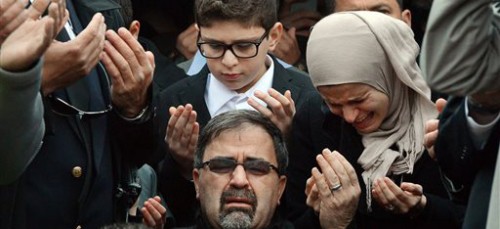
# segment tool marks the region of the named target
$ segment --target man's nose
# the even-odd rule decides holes
[[[344,106],[342,111],[343,113],[343,117],[345,121],[349,123],[353,123],[356,119],[359,113],[359,110],[357,108],[350,106]]]
[[[230,185],[234,187],[240,188],[244,188],[248,186],[249,184],[249,183],[246,172],[243,166],[241,165],[237,165],[231,175]]]

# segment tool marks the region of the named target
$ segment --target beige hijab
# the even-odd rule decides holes
[[[315,87],[327,85],[335,85],[349,83],[362,83],[367,84],[384,93],[389,97],[390,104],[388,114],[378,130],[362,136],[362,141],[365,148],[358,160],[364,170],[362,176],[367,188],[367,206],[371,209],[371,190],[372,182],[376,179],[391,174],[399,174],[412,173],[414,164],[419,159],[423,152],[424,125],[427,120],[436,117],[437,113],[430,99],[430,90],[426,84],[416,63],[416,58],[419,52],[419,48],[413,37],[413,33],[407,24],[401,21],[377,12],[361,11],[336,13],[324,18],[315,25],[309,39],[307,50],[307,62],[310,74]]]

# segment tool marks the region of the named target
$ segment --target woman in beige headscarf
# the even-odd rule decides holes
[[[403,22],[377,12],[354,12],[336,13],[323,19],[316,24],[309,39],[306,56],[310,75],[314,84],[331,113],[342,119],[349,128],[340,127],[336,134],[341,142],[332,145],[348,158],[357,155],[352,163],[359,163],[363,186],[367,188],[362,194],[364,214],[368,215],[362,223],[366,227],[386,227],[375,222],[383,222],[387,226],[394,226],[390,220],[402,222],[400,218],[390,218],[394,213],[418,218],[428,206],[428,194],[423,192],[426,187],[412,182],[425,180],[426,185],[431,184],[430,190],[440,190],[441,197],[446,197],[443,186],[439,181],[437,166],[430,159],[426,153],[424,145],[424,125],[427,120],[436,118],[437,112],[430,98],[430,90],[423,79],[415,61],[420,49],[414,40],[412,30]],[[324,178],[330,186],[332,198],[342,198],[342,193],[338,191],[344,185],[340,174],[325,174]],[[318,188],[313,186],[318,181],[311,177],[307,184],[308,205],[313,207],[318,211],[322,197],[316,193]],[[346,143],[354,140],[360,138],[362,145],[360,154],[355,154],[356,147],[345,147]],[[432,167],[422,178],[421,171],[415,172],[417,161],[420,170]],[[386,212],[377,217],[379,209]],[[412,179],[416,172],[420,179]],[[374,205],[378,205],[375,212],[371,212]],[[348,134],[348,128],[356,130]],[[436,181],[427,183],[426,179]],[[422,224],[407,225],[410,227]]]

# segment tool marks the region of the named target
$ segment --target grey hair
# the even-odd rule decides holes
[[[196,150],[194,160],[194,168],[201,168],[206,147],[217,137],[224,132],[235,130],[240,130],[243,128],[251,126],[259,127],[265,130],[272,138],[278,165],[279,174],[284,176],[288,163],[288,153],[283,135],[280,130],[276,125],[256,111],[246,110],[235,110],[226,112],[219,115],[210,120],[203,130],[198,140],[198,144]]]

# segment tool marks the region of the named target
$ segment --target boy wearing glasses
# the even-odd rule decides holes
[[[191,181],[194,153],[200,130],[212,117],[230,110],[247,109],[257,110],[272,121],[286,135],[289,131],[296,108],[302,105],[305,94],[315,90],[306,75],[284,69],[268,52],[275,48],[283,31],[283,26],[277,22],[277,8],[275,0],[247,0],[239,1],[197,0],[195,16],[198,30],[198,47],[208,63],[197,75],[178,82],[167,89],[160,96],[159,117],[161,121],[160,127],[166,144],[164,148],[166,156],[160,167],[160,189],[173,213],[179,226],[186,226],[193,222],[196,204],[195,191]]]

